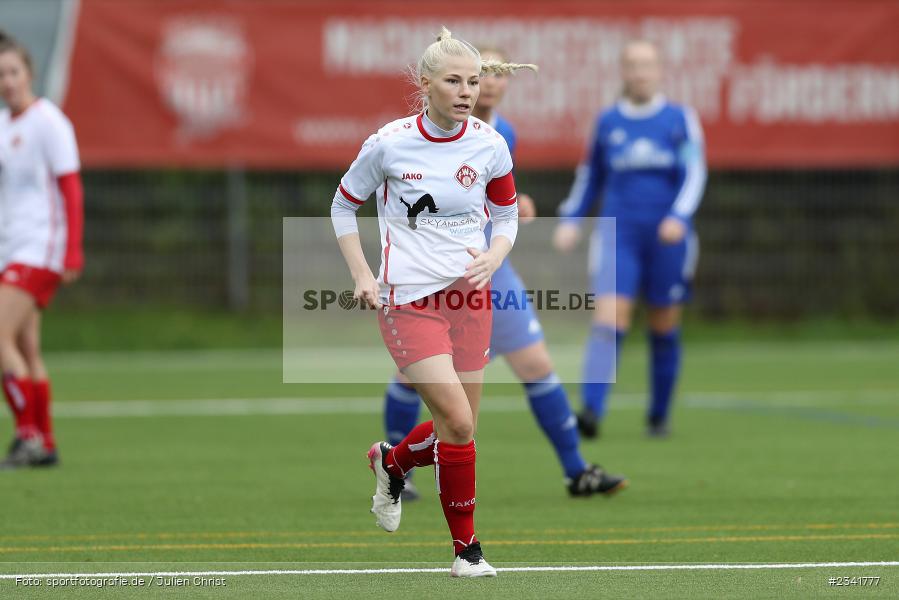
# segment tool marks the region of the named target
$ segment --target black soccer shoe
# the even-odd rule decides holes
[[[576,478],[567,480],[569,494],[573,497],[587,497],[597,493],[608,497],[626,488],[629,484],[628,480],[625,476],[607,474],[599,465],[590,465]]]
[[[45,456],[32,463],[33,467],[45,468],[58,466],[60,462],[57,450],[53,450],[49,451],[48,450]]]
[[[45,460],[49,453],[44,449],[43,440],[40,436],[36,436],[25,439],[16,437],[11,444],[8,454],[0,463],[0,470],[8,470],[37,465],[40,461]]]
[[[651,438],[663,439],[668,437],[672,434],[667,420],[659,417],[647,417],[647,436]]]

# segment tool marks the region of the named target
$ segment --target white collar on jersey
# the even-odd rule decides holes
[[[427,115],[427,110],[425,110],[422,122],[426,132],[432,137],[443,138],[451,137],[459,133],[462,127],[464,122],[457,123],[455,127],[451,130],[445,130],[436,125]]]
[[[625,98],[619,99],[617,106],[622,115],[628,118],[635,119],[645,119],[655,116],[667,103],[666,97],[662,94],[656,94],[650,101],[643,104],[636,104]]]

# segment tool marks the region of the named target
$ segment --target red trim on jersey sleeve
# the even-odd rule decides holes
[[[468,122],[467,120],[463,122],[460,131],[452,136],[443,138],[434,137],[428,134],[423,124],[424,113],[420,113],[416,120],[417,125],[420,132],[425,139],[432,142],[439,143],[451,142],[460,139],[466,130]]]
[[[63,175],[57,178],[59,189],[64,200],[64,206],[67,222],[67,242],[64,263],[64,269],[82,270],[84,263],[82,243],[83,233],[83,188],[81,178],[78,172]]]
[[[363,205],[365,201],[357,199],[353,196],[346,190],[342,184],[340,184],[339,189],[344,198],[353,203],[359,205]]]
[[[514,178],[511,171],[502,177],[493,179],[486,185],[486,194],[488,199],[495,204],[499,206],[509,206],[515,203],[517,196],[515,187]]]

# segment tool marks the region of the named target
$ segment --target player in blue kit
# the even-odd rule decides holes
[[[588,496],[595,493],[609,495],[627,486],[625,477],[608,474],[597,465],[587,464],[580,452],[576,417],[572,412],[564,389],[554,370],[537,316],[531,306],[503,309],[495,301],[490,346],[490,357],[503,356],[524,386],[532,412],[554,449],[565,474],[568,491],[573,496]],[[418,422],[421,400],[418,393],[398,374],[388,386],[385,396],[384,419],[388,442],[394,445],[405,437]],[[494,112],[505,92],[509,80],[506,76],[481,74],[480,95],[472,114],[487,123],[503,136],[513,157],[517,137],[511,124]],[[494,298],[507,298],[512,292],[520,298],[525,287],[509,260],[505,260],[492,277],[491,286]],[[519,219],[525,223],[536,216],[533,200],[525,194],[518,194]],[[483,47],[480,55],[485,59],[506,60],[502,52],[496,49]],[[418,493],[408,480],[403,493],[403,500],[414,500]],[[490,239],[490,229],[484,233]]]
[[[586,160],[579,168],[569,196],[559,207],[560,222],[554,234],[554,246],[564,252],[573,249],[580,237],[579,225],[601,195],[603,199],[601,217],[614,217],[615,221],[601,219],[591,249],[591,277],[597,300],[585,361],[583,391],[584,410],[577,416],[581,432],[587,437],[596,437],[606,408],[606,399],[622,340],[630,327],[634,304],[639,293],[648,303],[649,344],[651,355],[651,399],[647,415],[648,435],[662,437],[669,435],[669,413],[681,360],[680,323],[683,303],[690,299],[690,286],[698,255],[698,244],[692,222],[704,190],[707,173],[702,130],[694,110],[668,102],[659,91],[662,73],[658,49],[648,41],[631,41],[623,49],[621,66],[624,86],[622,100],[599,115],[587,150]]]

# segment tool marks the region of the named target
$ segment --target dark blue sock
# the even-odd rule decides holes
[[[574,478],[584,471],[587,466],[578,448],[579,441],[576,420],[570,408],[565,390],[555,374],[551,374],[544,379],[524,384],[532,412],[543,431],[552,444],[567,477]]]
[[[606,399],[616,372],[616,364],[625,333],[608,326],[593,324],[587,344],[582,391],[584,405],[595,413],[600,419],[604,416],[606,409]]]
[[[651,332],[649,336],[651,351],[651,368],[652,398],[648,416],[652,423],[661,423],[667,421],[680,365],[681,353],[680,331],[676,329],[668,333],[660,334]]]
[[[385,430],[388,443],[395,446],[401,442],[417,424],[420,412],[421,400],[418,394],[414,388],[401,383],[395,378],[388,386],[385,394],[384,415]]]

